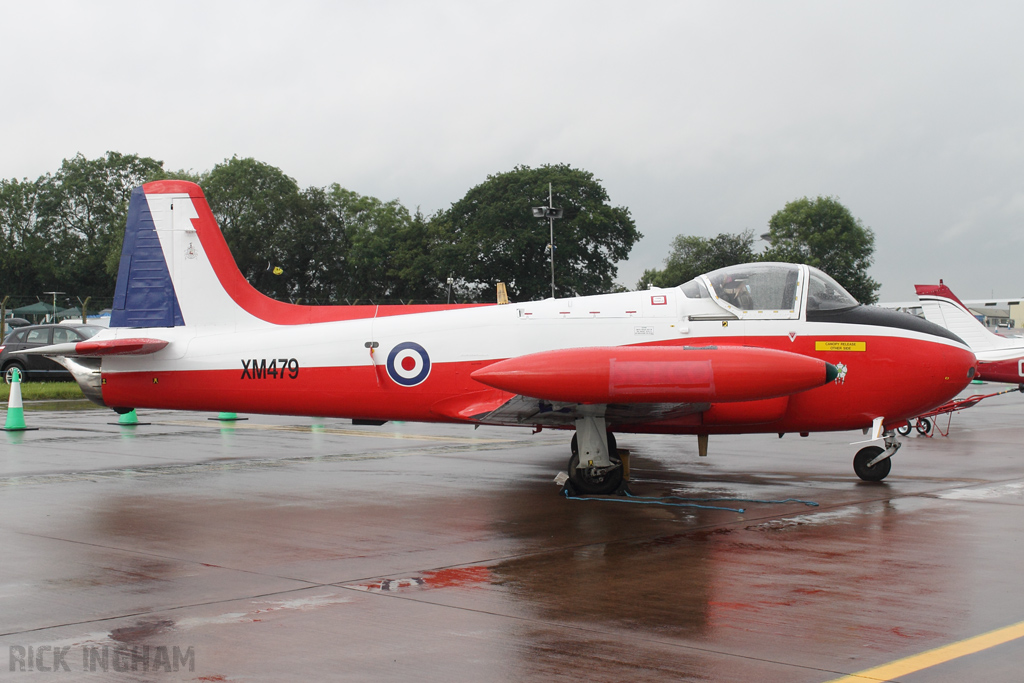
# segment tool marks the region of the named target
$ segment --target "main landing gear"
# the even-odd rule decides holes
[[[885,448],[874,446],[869,446],[861,449],[855,456],[853,464],[855,472],[860,479],[870,482],[880,482],[891,472],[891,458],[899,449],[901,445],[895,433],[890,431],[884,434],[884,440]]]
[[[568,464],[568,475],[573,487],[580,493],[595,495],[605,495],[613,493],[619,489],[623,481],[623,464],[617,453],[617,447],[614,435],[605,430],[605,418],[587,416],[576,421],[576,434],[572,437],[571,447],[572,455]]]

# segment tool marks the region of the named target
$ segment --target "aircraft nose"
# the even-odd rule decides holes
[[[898,406],[887,415],[887,419],[908,418],[923,414],[949,401],[966,388],[977,373],[977,359],[968,347],[938,342],[927,342],[923,344],[907,344],[901,359],[896,365],[907,369],[903,373],[894,366],[893,379],[900,378],[892,385],[900,389],[894,393],[901,395]]]
[[[964,388],[973,380],[977,373],[978,362],[974,353],[968,349],[951,349],[948,369],[950,380],[954,382],[956,378],[962,380]]]
[[[977,360],[973,352],[965,347],[957,347],[949,346],[941,355],[941,359],[936,365],[940,371],[936,376],[936,393],[941,396],[940,401],[944,402],[952,398],[969,385],[977,373]]]

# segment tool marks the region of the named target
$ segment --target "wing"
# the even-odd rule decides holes
[[[582,404],[552,402],[518,395],[491,411],[472,416],[473,420],[487,424],[560,426],[574,423],[578,419],[584,417]],[[631,404],[609,404],[605,406],[604,417],[611,424],[643,423],[665,421],[708,410],[711,405],[707,403],[635,403]],[[593,415],[593,411],[588,411],[587,415]]]

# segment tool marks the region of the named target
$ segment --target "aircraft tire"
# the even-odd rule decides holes
[[[895,431],[902,436],[909,436],[913,428],[909,421],[905,425],[900,427]]]
[[[867,463],[872,460],[884,451],[881,447],[875,446],[867,446],[856,453],[853,464],[855,472],[861,480],[871,482],[878,482],[883,480],[891,471],[891,459],[886,459],[881,461],[873,466],[868,467]]]
[[[572,455],[568,464],[568,472],[574,488],[580,493],[591,495],[605,495],[613,493],[619,488],[623,479],[623,470],[620,459],[617,454],[617,448],[614,435],[608,431],[608,444],[613,467],[602,472],[596,471],[596,468],[577,468],[579,461],[577,436],[574,434],[571,444]]]
[[[930,421],[926,418],[920,418],[917,423],[916,428],[918,432],[922,435],[926,435],[930,433],[932,429],[932,425]]]

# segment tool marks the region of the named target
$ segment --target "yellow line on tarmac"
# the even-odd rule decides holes
[[[1024,636],[1024,621],[991,631],[986,633],[873,668],[832,680],[827,683],[859,683],[885,681],[891,681],[915,672],[1000,645]]]
[[[281,425],[235,422],[230,422],[175,420],[154,421],[155,424],[219,428],[227,427],[240,429],[299,432],[361,437],[384,438],[429,441],[487,444],[496,443],[510,443],[512,439],[482,439],[467,437],[405,434],[396,432],[382,432],[365,430],[343,429],[297,425]]]

